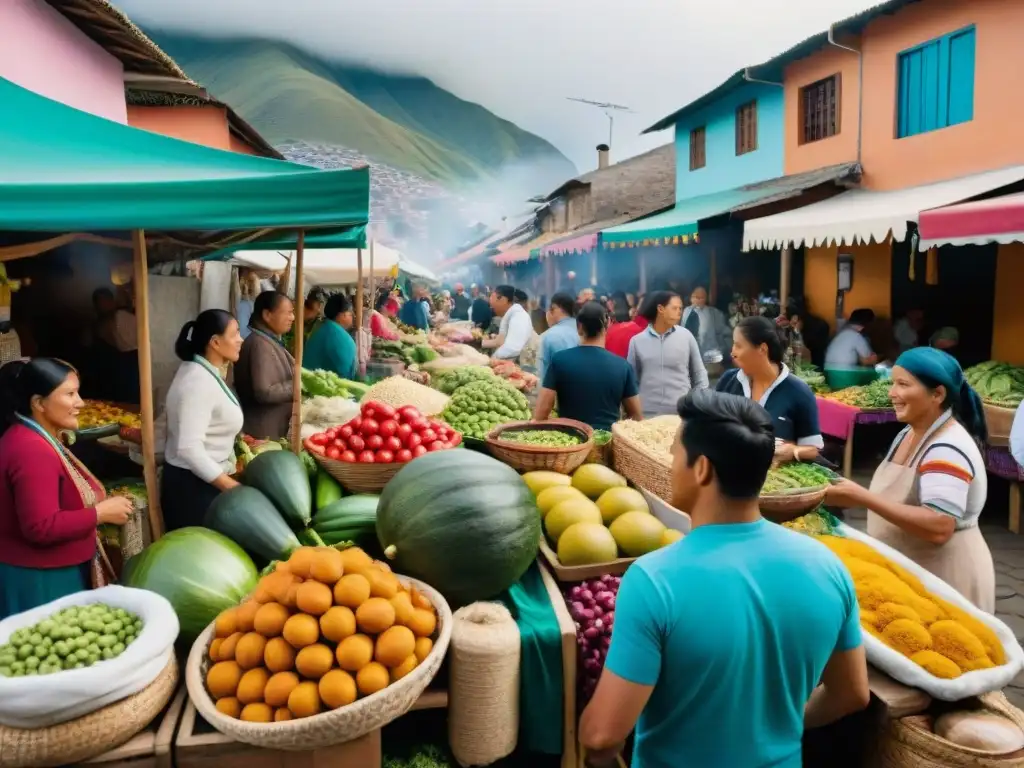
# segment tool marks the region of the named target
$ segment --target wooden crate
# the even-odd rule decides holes
[[[174,745],[174,768],[379,768],[382,762],[381,733],[379,729],[358,739],[328,748],[299,752],[265,749],[238,742],[208,726],[199,714],[191,701],[187,699]],[[445,690],[427,690],[412,707],[412,711],[447,707],[448,695]]]
[[[97,768],[173,768],[172,747],[176,730],[184,708],[187,694],[183,683],[163,713],[158,717],[145,729],[123,745],[78,765]]]
[[[622,575],[637,558],[633,557],[622,557],[609,562],[592,565],[563,566],[559,560],[557,554],[550,545],[546,537],[542,537],[540,543],[540,552],[546,564],[557,581],[571,583],[598,578],[603,575]],[[691,527],[690,516],[674,508],[655,495],[641,488],[639,489],[647,501],[651,512],[657,518],[668,528],[676,530],[685,535],[689,534]]]
[[[561,764],[562,768],[577,768],[578,743],[577,734],[577,702],[576,698],[577,684],[577,649],[575,623],[568,610],[557,581],[544,564],[539,562],[540,572],[555,612],[561,635],[563,678],[563,752]]]

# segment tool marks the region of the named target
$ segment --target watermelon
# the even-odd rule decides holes
[[[469,451],[443,451],[420,456],[399,471],[384,489],[377,511],[376,531],[381,547],[396,571],[422,580],[440,591],[452,604],[463,605],[496,596],[519,580],[536,557],[541,535],[541,518],[530,490],[516,471],[489,456]]]
[[[293,530],[299,531],[308,526],[311,518],[312,499],[308,473],[300,458],[289,451],[280,450],[260,453],[247,465],[243,477],[243,483],[259,491],[271,501],[285,521]]]
[[[253,561],[237,544],[221,534],[205,528],[192,527],[175,530],[165,535],[126,562],[122,573],[121,585],[153,591],[169,600],[178,616],[182,639],[191,643],[223,610],[237,604],[256,587],[258,573]]]

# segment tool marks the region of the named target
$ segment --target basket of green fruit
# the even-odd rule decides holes
[[[759,506],[764,517],[777,523],[788,522],[818,507],[823,501],[828,487],[838,476],[826,468],[812,463],[794,462],[775,467],[770,470],[759,496]]]
[[[587,424],[573,420],[560,418],[541,422],[535,421],[521,421],[508,423],[497,426],[488,433],[486,439],[487,447],[492,456],[519,471],[547,470],[567,474],[572,472],[585,462],[593,446],[593,429]]]

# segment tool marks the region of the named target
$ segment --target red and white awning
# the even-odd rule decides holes
[[[945,245],[982,245],[992,243],[1024,242],[1024,192],[985,200],[958,204],[921,212],[919,220],[920,245],[922,249]]]

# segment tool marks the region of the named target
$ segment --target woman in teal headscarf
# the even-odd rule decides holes
[[[894,365],[890,393],[898,420],[906,425],[894,442],[867,489],[847,479],[831,488],[826,501],[837,506],[868,508],[868,534],[898,550],[952,586],[982,610],[994,612],[995,573],[991,554],[978,527],[978,519],[987,498],[987,477],[980,446],[987,436],[981,399],[967,383],[959,363],[948,354],[932,347],[917,347],[902,353]]]

